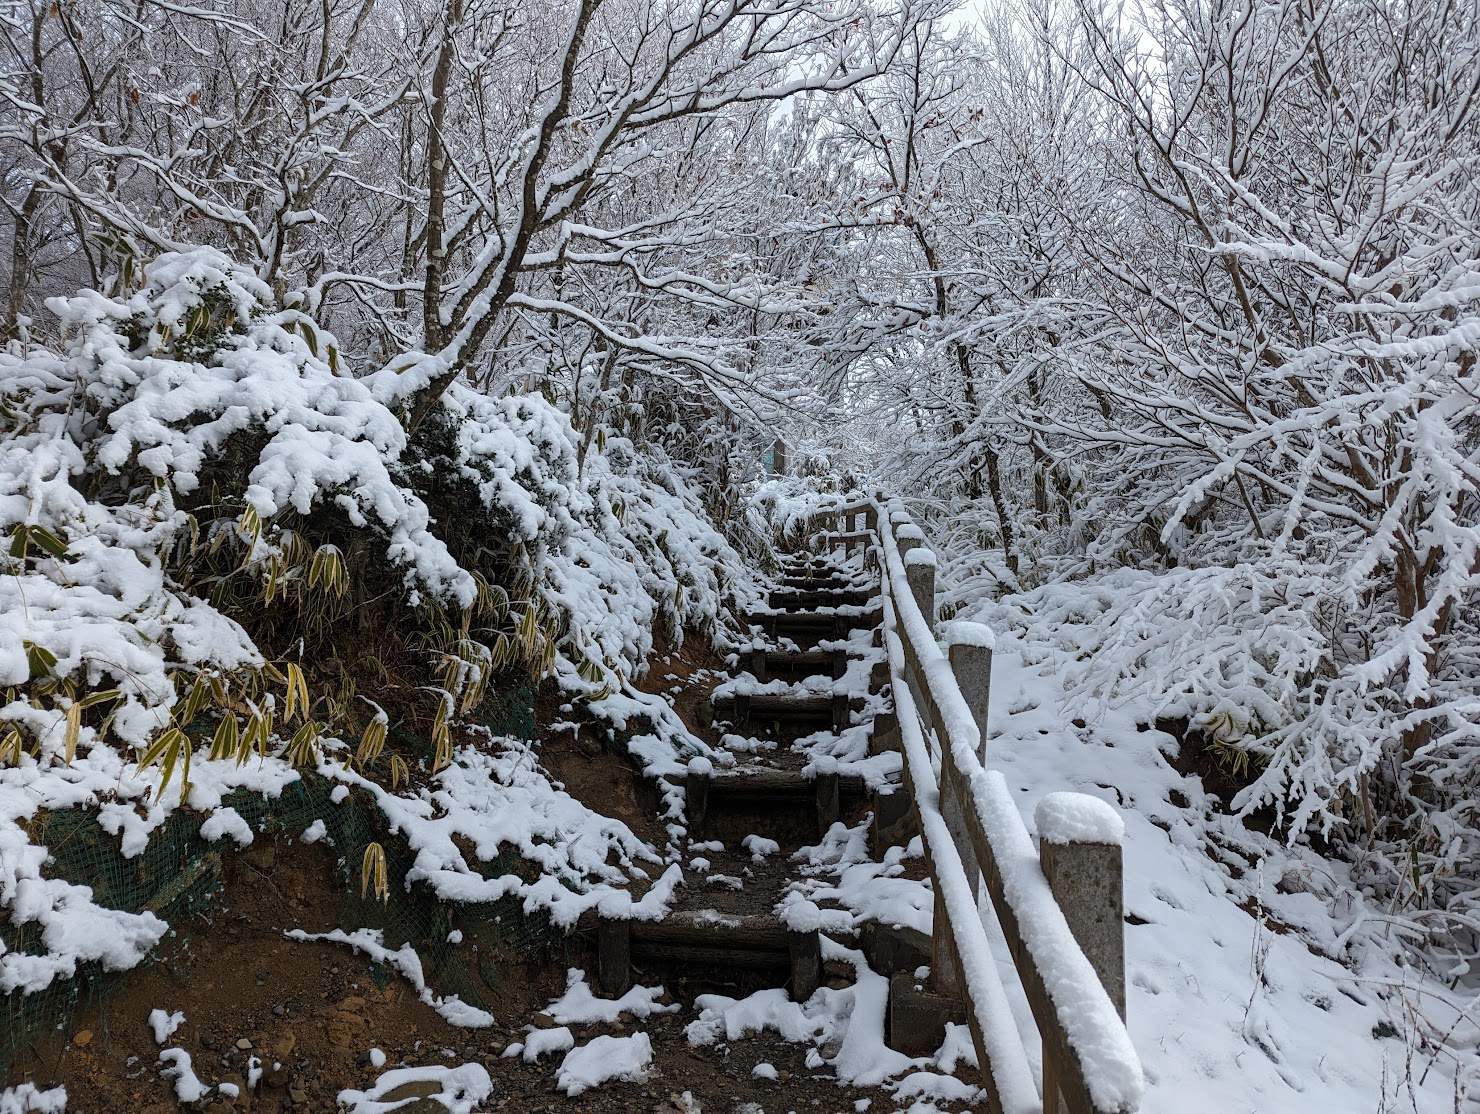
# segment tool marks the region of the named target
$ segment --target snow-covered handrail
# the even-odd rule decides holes
[[[1099,799],[1079,794],[1050,794],[1038,808],[1041,853],[1033,844],[1001,774],[985,771],[981,760],[991,642],[990,630],[968,622],[944,625],[949,649],[943,649],[935,632],[934,557],[902,507],[881,498],[840,500],[819,508],[814,524],[835,531],[860,513],[875,532],[885,602],[884,627],[906,775],[920,824],[937,899],[932,979],[939,990],[964,996],[993,1111],[1060,1113],[1059,1098],[1039,1099],[997,975],[978,908],[979,876],[983,878],[1044,1044],[1044,1096],[1060,1096],[1067,1114],[1127,1114],[1140,1108],[1144,1077],[1123,1020],[1124,977],[1119,815]],[[958,674],[969,679],[973,700],[964,695]]]

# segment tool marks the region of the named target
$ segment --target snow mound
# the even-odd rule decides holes
[[[558,1071],[556,1086],[570,1098],[610,1081],[640,1081],[646,1077],[653,1060],[651,1040],[646,1033],[637,1033],[627,1037],[599,1036],[567,1053]]]
[[[42,1091],[29,1083],[23,1083],[15,1087],[0,1089],[0,1114],[65,1114],[67,1103],[67,1094],[65,1088],[61,1086]]]
[[[441,1088],[437,1093],[426,1097],[437,1100],[451,1114],[471,1114],[492,1094],[493,1084],[487,1070],[480,1064],[468,1063],[453,1067],[433,1065],[393,1069],[380,1075],[372,1088],[367,1091],[347,1089],[339,1093],[338,1102],[347,1114],[387,1114],[405,1108],[413,1097],[411,1091],[401,1091],[409,1084],[435,1082]],[[418,1088],[414,1092],[416,1096],[424,1096],[424,1091]]]
[[[162,1045],[176,1032],[185,1019],[185,1015],[182,1010],[169,1013],[162,1009],[153,1009],[150,1014],[148,1021],[156,1043]]]
[[[567,979],[567,991],[563,996],[551,1002],[545,1011],[560,1025],[604,1023],[609,1024],[616,1022],[625,1012],[643,1020],[654,1014],[676,1012],[680,1007],[675,1003],[666,1005],[658,1002],[666,993],[663,987],[634,986],[618,999],[597,998],[586,981],[584,970],[569,969]]]

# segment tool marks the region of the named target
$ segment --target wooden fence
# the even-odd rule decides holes
[[[1129,1114],[1138,1109],[1145,1082],[1126,1028],[1120,818],[1108,803],[1083,794],[1055,793],[1046,797],[1035,815],[1040,841],[1036,850],[1002,776],[984,768],[992,647],[992,632],[978,623],[937,623],[936,558],[902,506],[881,496],[841,500],[820,510],[812,522],[832,547],[865,551],[868,563],[879,570],[884,602],[883,631],[906,785],[924,842],[935,898],[930,989],[964,1002],[992,1113],[1019,1114]],[[1041,1086],[1035,1078],[1008,1003],[980,909],[985,889],[1043,1043]]]

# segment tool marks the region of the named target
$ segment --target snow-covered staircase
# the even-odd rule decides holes
[[[878,573],[865,570],[862,556],[825,552],[788,555],[769,607],[746,616],[754,641],[735,658],[730,676],[700,709],[701,729],[717,728],[738,761],[727,767],[699,759],[669,781],[684,785],[689,880],[675,908],[661,921],[605,921],[593,914],[581,926],[597,941],[599,978],[607,993],[622,994],[636,977],[664,983],[685,998],[704,991],[785,987],[796,1001],[809,999],[825,978],[818,925],[787,923],[777,911],[792,879],[791,855],[825,836],[840,819],[857,823],[875,803],[863,776],[841,769],[832,754],[843,731],[872,737],[874,716],[889,707],[878,623],[881,615]]]

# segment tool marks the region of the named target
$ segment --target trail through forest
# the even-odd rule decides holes
[[[1367,0],[537,0],[5,0],[0,23],[0,1114],[245,1102],[260,1089],[301,1106],[381,1114],[396,1086],[438,1087],[413,1101],[471,1113],[497,1078],[565,1102],[669,1103],[662,1073],[768,1109],[839,1100],[916,1111],[978,1103],[962,1031],[913,1058],[886,1047],[878,934],[930,934],[934,894],[894,793],[901,757],[870,746],[867,725],[885,710],[868,569],[830,552],[791,564],[806,523],[839,495],[882,490],[932,572],[918,624],[969,623],[997,647],[989,717],[978,693],[963,778],[942,767],[944,807],[986,809],[1036,854],[1035,803],[1057,789],[1092,794],[1125,817],[1128,1010],[1113,1104],[1199,1102],[1216,1111],[1470,1112],[1480,1083],[1480,4]],[[1024,1111],[1041,1041],[1021,1000],[1002,1022]],[[638,1073],[651,1051],[661,1074],[565,1097],[605,1063]],[[638,977],[621,1021],[585,1021],[573,1003],[628,994],[621,968]]]

